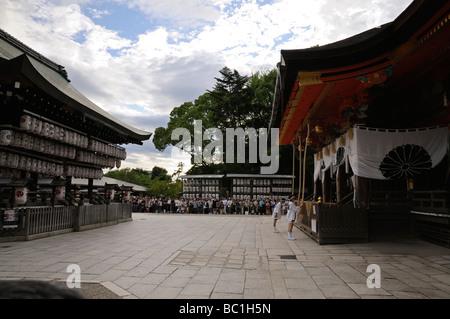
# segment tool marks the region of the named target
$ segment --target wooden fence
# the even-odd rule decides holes
[[[5,210],[2,210],[2,215],[0,219],[0,241],[28,240],[55,235],[66,232],[79,231],[111,225],[126,221],[132,220],[131,203],[112,203],[107,205],[66,206],[49,206],[23,207]],[[8,218],[5,217],[8,213]]]
[[[319,204],[315,202],[305,202],[298,215],[295,224],[296,226],[320,244],[330,244],[347,243],[368,242],[368,211],[362,208],[355,208],[349,205],[323,204]]]

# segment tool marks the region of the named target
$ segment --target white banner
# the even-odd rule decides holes
[[[345,145],[344,160],[348,161],[355,175],[378,180],[409,178],[428,171],[438,165],[448,152],[448,126],[440,127],[400,130],[377,129],[358,126],[349,130],[346,135],[336,140],[335,145],[342,144],[345,136]],[[343,150],[333,153],[324,148],[315,158],[315,180],[320,177],[320,171],[325,171],[331,166],[342,163]]]

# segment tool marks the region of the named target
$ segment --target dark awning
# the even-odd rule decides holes
[[[18,57],[0,62],[0,76],[9,76],[17,74],[22,74],[32,82],[40,89],[59,101],[82,113],[87,117],[94,121],[98,122],[122,135],[127,136],[136,141],[136,144],[142,144],[141,141],[148,140],[153,134],[133,127],[125,123],[114,117],[95,104],[77,90],[60,74],[25,54],[23,54]]]

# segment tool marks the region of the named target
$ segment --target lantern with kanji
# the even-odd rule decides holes
[[[15,203],[19,205],[23,205],[26,204],[27,200],[27,193],[28,191],[26,187],[19,187],[15,188]]]

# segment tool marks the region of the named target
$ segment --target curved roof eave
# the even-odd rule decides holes
[[[433,1],[419,0],[414,0],[411,5],[398,16],[394,21],[361,33],[343,40],[319,47],[281,51],[281,66],[278,71],[281,82],[280,89],[276,88],[272,111],[271,128],[279,125],[285,107],[288,102],[299,72],[320,72],[338,70],[349,70],[356,65],[360,67],[378,65],[386,65],[389,58],[389,53],[410,40],[412,36],[417,36],[417,32],[429,23],[430,19],[448,5],[448,0],[437,0]]]
[[[142,141],[147,140],[151,137],[152,133],[135,128],[121,121],[102,109],[91,101],[81,93],[60,74],[44,65],[38,61],[24,53],[17,57],[6,62],[11,64],[13,69],[20,72],[48,94],[65,103],[74,109],[81,112],[86,116],[126,136],[128,136],[138,141]]]

